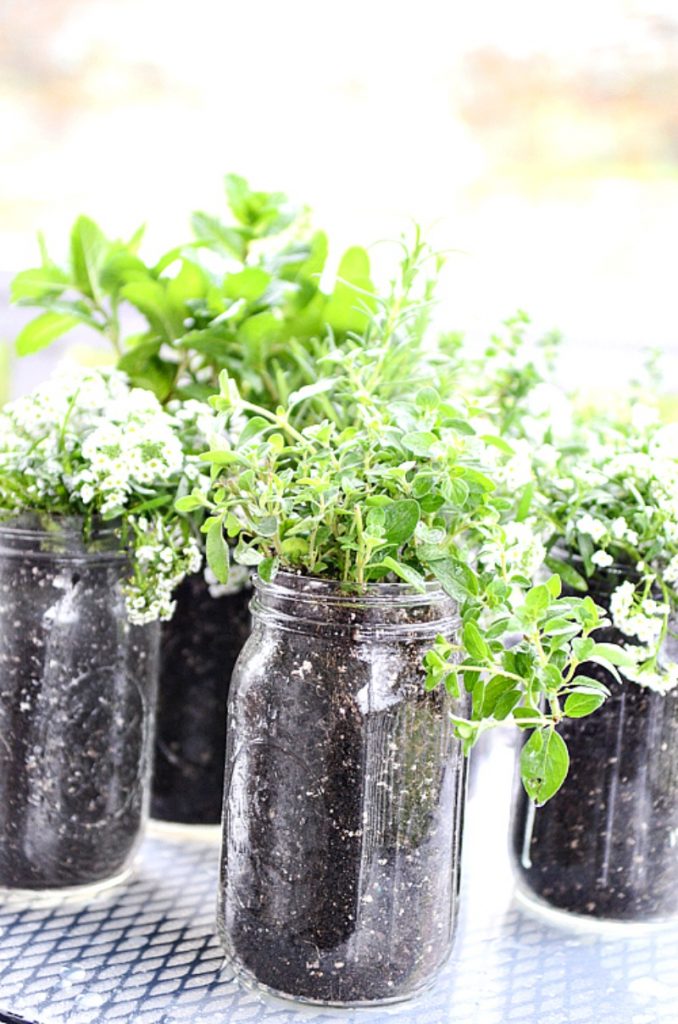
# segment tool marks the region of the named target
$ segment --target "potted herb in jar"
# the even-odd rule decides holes
[[[371,307],[369,261],[364,250],[354,246],[343,255],[332,290],[320,286],[329,244],[324,233],[310,230],[304,213],[294,209],[282,193],[253,190],[239,175],[228,174],[224,182],[231,218],[228,224],[202,211],[192,215],[193,238],[149,264],[140,257],[141,231],[128,242],[110,239],[88,218],[80,217],[72,227],[68,267],[57,266],[44,252],[42,266],[17,274],[11,290],[15,301],[44,311],[21,332],[16,345],[22,356],[35,351],[78,326],[84,326],[111,344],[119,366],[136,386],[151,390],[166,408],[185,422],[185,429],[206,448],[214,426],[201,403],[218,390],[218,373],[227,367],[246,396],[272,410],[295,389],[315,382],[328,324],[339,343],[351,330],[361,330]],[[163,626],[152,811],[155,820],[189,826],[218,826],[221,814],[225,740],[225,711],[231,670],[250,628],[247,572],[232,573],[227,586],[200,571],[189,576],[176,592],[176,615]],[[199,539],[199,511],[192,516],[193,533]],[[125,329],[132,311],[135,334]],[[362,309],[356,309],[356,288],[360,288]]]
[[[515,510],[484,470],[487,448],[499,439],[475,436],[471,415],[463,404],[451,405],[431,386],[393,387],[407,356],[415,309],[396,288],[362,337],[328,361],[333,376],[314,386],[332,398],[332,420],[300,427],[293,425],[295,405],[309,396],[303,389],[274,412],[243,399],[226,374],[213,404],[227,416],[248,417],[236,442],[225,440],[205,456],[216,478],[210,495],[198,490],[180,500],[181,509],[205,508],[208,558],[216,574],[227,578],[230,536],[237,563],[256,567],[253,632],[238,660],[230,693],[219,928],[228,958],[245,982],[304,1001],[342,1005],[389,1002],[412,996],[430,984],[450,951],[457,915],[465,778],[464,754],[482,731],[508,718],[531,732],[522,771],[529,794],[544,801],[557,791],[567,771],[568,752],[557,731],[577,663],[572,638],[588,635],[601,621],[591,600],[559,599],[559,577],[529,588],[522,560],[509,555],[505,525]],[[544,631],[556,616],[567,623],[567,638]],[[520,645],[506,651],[500,639],[520,628]]]
[[[89,371],[55,377],[0,412],[0,732],[0,890],[15,893],[81,892],[117,882],[128,870],[140,836],[148,804],[160,620],[172,615],[172,591],[187,572],[193,572],[199,552],[173,511],[173,501],[187,463],[176,423],[149,392],[131,388],[122,373]]]
[[[583,693],[564,707],[569,716],[561,731],[573,755],[573,769],[557,796],[545,808],[536,811],[519,795],[514,821],[514,856],[521,894],[531,905],[580,916],[590,922],[653,923],[675,918],[678,911],[678,643],[676,628],[678,593],[678,448],[675,424],[663,427],[638,404],[628,423],[600,420],[586,424],[575,439],[537,465],[551,531],[547,564],[562,576],[570,594],[586,594],[609,616],[607,627],[576,643],[579,655],[590,662],[576,675]],[[619,645],[613,666],[597,663],[594,644],[604,647],[611,643]],[[604,715],[588,717],[609,692]]]

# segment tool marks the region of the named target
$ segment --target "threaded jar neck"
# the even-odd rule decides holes
[[[67,561],[85,559],[99,561],[123,561],[128,557],[121,541],[117,522],[106,522],[96,518],[88,526],[82,516],[66,516],[32,511],[16,514],[0,513],[0,557],[24,557],[47,558]]]
[[[407,584],[387,583],[372,583],[359,591],[346,589],[340,582],[280,572],[270,584],[255,577],[251,610],[255,619],[284,630],[315,634],[340,635],[355,639],[386,639],[401,640],[434,638],[438,633],[449,636],[460,626],[457,604],[435,583],[427,584],[425,592],[419,593]]]

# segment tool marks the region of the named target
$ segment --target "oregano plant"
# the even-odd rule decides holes
[[[202,456],[212,466],[212,487],[198,488],[178,501],[179,511],[204,514],[208,561],[220,580],[228,579],[230,547],[237,563],[256,568],[262,580],[272,581],[279,570],[341,582],[349,590],[360,591],[377,582],[399,580],[420,591],[433,580],[458,602],[463,624],[458,643],[439,637],[425,657],[426,687],[445,686],[453,695],[468,694],[469,714],[453,722],[467,752],[484,731],[509,719],[530,734],[520,759],[523,783],[531,798],[542,804],[558,790],[568,772],[568,752],[557,730],[564,717],[582,717],[596,711],[608,695],[604,685],[578,671],[586,662],[599,662],[614,674],[626,655],[616,646],[596,643],[591,634],[605,624],[603,612],[590,597],[563,597],[557,573],[535,586],[529,574],[540,564],[543,549],[530,553],[523,542],[515,544],[516,518],[528,519],[524,494],[510,494],[500,469],[515,456],[512,447],[500,437],[476,430],[474,404],[446,393],[454,373],[440,372],[440,351],[427,357],[419,346],[420,309],[411,294],[417,276],[407,252],[389,296],[379,303],[366,331],[324,358],[329,375],[272,410],[245,399],[227,372],[221,374],[219,394],[210,400],[225,422],[223,441]],[[322,395],[331,412],[323,420],[299,412]],[[417,352],[416,376],[407,383],[408,338]]]

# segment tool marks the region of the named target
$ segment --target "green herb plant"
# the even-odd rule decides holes
[[[594,660],[614,674],[623,655],[616,646],[596,643],[591,634],[606,622],[591,597],[562,597],[558,574],[535,586],[513,562],[506,533],[517,516],[527,514],[496,480],[497,459],[511,459],[513,449],[500,437],[476,432],[473,404],[446,392],[455,372],[447,373],[439,351],[426,358],[420,343],[428,295],[426,284],[422,306],[413,297],[423,260],[406,252],[390,294],[378,304],[365,331],[325,357],[328,374],[272,410],[245,399],[227,371],[221,374],[219,395],[210,400],[229,428],[222,444],[203,455],[213,470],[210,490],[196,489],[177,502],[182,513],[204,512],[208,563],[221,581],[228,578],[230,545],[239,564],[255,567],[263,580],[272,581],[279,570],[339,581],[348,589],[360,591],[377,582],[399,580],[420,591],[433,580],[459,603],[463,624],[458,642],[439,637],[425,657],[426,686],[469,696],[469,714],[453,721],[467,752],[484,731],[508,719],[530,733],[521,757],[522,780],[530,797],[542,804],[558,790],[568,772],[568,751],[557,729],[564,717],[581,717],[598,710],[608,692],[599,681],[577,673],[580,665]],[[332,407],[327,418],[308,422],[300,410],[321,398]],[[410,377],[409,350],[416,350],[416,376]]]
[[[126,241],[110,239],[89,217],[78,217],[71,231],[69,262],[63,267],[52,260],[41,240],[41,265],[18,273],[12,284],[13,302],[42,310],[19,334],[16,345],[20,355],[36,352],[77,327],[87,327],[111,345],[120,370],[125,372],[133,385],[152,390],[161,402],[206,398],[218,389],[218,374],[225,368],[237,381],[243,395],[270,408],[286,401],[291,391],[316,379],[316,352],[329,327],[337,340],[365,327],[374,304],[368,254],[360,247],[351,247],[342,255],[333,287],[327,290],[322,279],[329,253],[326,234],[310,230],[306,213],[293,209],[283,193],[254,191],[242,177],[229,173],[224,181],[231,222],[198,211],[192,216],[193,238],[172,248],[153,263],[144,262],[140,254],[143,228]],[[356,288],[362,301],[356,305]]]
[[[149,391],[131,388],[123,374],[108,369],[56,375],[0,410],[0,519],[13,518],[26,512],[35,513],[48,529],[64,518],[78,524],[86,543],[103,521],[118,533],[121,547],[129,552],[130,572],[125,585],[128,618],[138,624],[170,618],[174,610],[173,591],[187,574],[198,571],[200,550],[173,508],[176,494],[186,476],[194,480],[200,475],[196,457],[188,453],[190,436],[196,432],[192,423],[168,414]]]
[[[678,424],[662,424],[657,409],[636,401],[624,417],[595,413],[581,421],[573,438],[547,452],[535,452],[535,469],[548,537],[546,561],[576,593],[606,593],[613,626],[627,639],[624,678],[664,694],[678,686],[678,667],[676,617],[678,610]]]

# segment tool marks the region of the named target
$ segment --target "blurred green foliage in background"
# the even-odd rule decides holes
[[[0,340],[0,407],[9,399],[10,393],[10,374],[11,350],[10,346],[7,342]]]

